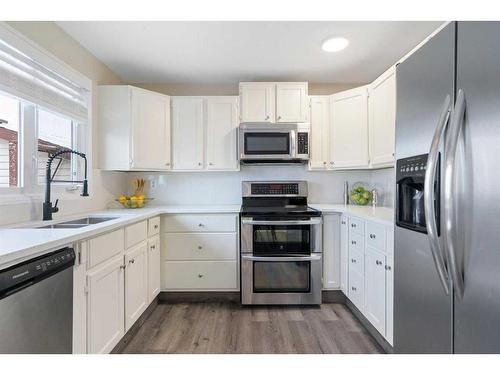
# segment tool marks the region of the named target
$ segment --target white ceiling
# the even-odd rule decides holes
[[[336,21],[258,22],[174,21],[152,22],[65,21],[56,23],[126,82],[159,83],[235,83],[241,81],[302,81],[330,83],[357,83],[370,82],[438,27],[441,22],[345,22]],[[335,53],[327,53],[321,50],[321,43],[330,36],[340,36],[348,39],[351,43],[345,50]]]

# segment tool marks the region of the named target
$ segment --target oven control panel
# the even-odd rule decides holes
[[[299,187],[298,183],[254,183],[251,187],[251,194],[254,195],[299,195]]]

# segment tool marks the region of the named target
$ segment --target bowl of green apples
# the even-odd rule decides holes
[[[359,183],[355,183],[357,184],[354,184],[350,194],[350,202],[351,204],[360,205],[364,206],[370,203],[372,199],[372,193],[361,184]]]

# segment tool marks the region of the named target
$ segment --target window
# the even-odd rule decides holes
[[[91,160],[89,138],[89,103],[91,103],[91,81],[55,58],[32,42],[27,41],[7,25],[0,23],[0,194],[38,194],[43,192],[45,182],[47,161],[57,151],[64,149],[76,150],[85,153]],[[60,189],[73,189],[71,182],[83,180],[84,163],[82,159],[72,154],[63,154],[52,162],[52,178],[65,184]]]
[[[19,174],[19,158],[20,152],[19,148],[20,144],[19,140],[20,138],[20,118],[21,102],[14,98],[0,94],[0,187],[17,187],[21,185]]]

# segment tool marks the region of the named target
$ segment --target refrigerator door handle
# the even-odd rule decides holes
[[[449,276],[446,267],[440,242],[438,237],[435,210],[435,189],[436,175],[438,164],[439,147],[448,124],[451,110],[451,100],[448,94],[445,99],[435,132],[431,144],[430,150],[428,155],[424,186],[424,207],[426,220],[426,224],[431,251],[436,269],[443,288],[446,295],[450,294],[449,285]]]
[[[464,90],[459,89],[456,102],[451,118],[450,127],[445,145],[446,151],[445,159],[444,196],[445,241],[450,272],[456,296],[461,300],[464,290],[464,280],[463,273],[459,268],[456,252],[456,242],[454,237],[455,231],[455,218],[456,212],[454,203],[453,186],[455,179],[455,168],[457,152],[457,147],[465,115],[466,105]]]

